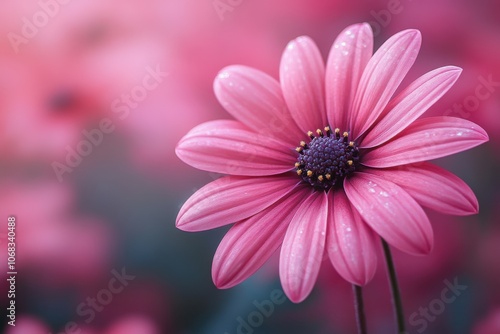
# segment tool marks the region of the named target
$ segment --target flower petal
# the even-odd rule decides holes
[[[433,244],[433,232],[428,218],[420,205],[405,191],[394,183],[378,176],[371,174],[355,172],[353,176],[345,179],[344,186],[347,196],[353,205],[358,211],[368,225],[391,245],[405,252],[412,254],[427,254],[431,251]]]
[[[357,138],[363,134],[375,121],[384,109],[397,88],[413,64],[417,56],[421,42],[421,36],[419,30],[406,30],[396,34],[387,40],[376,52],[368,63],[362,75],[354,101],[352,112],[350,116],[350,129],[353,137]]]
[[[384,117],[379,120],[367,134],[360,146],[364,148],[374,147],[386,142],[394,137],[407,127],[420,116],[446,93],[453,85],[461,74],[462,69],[454,66],[448,66],[434,70],[423,75],[412,83],[395,98],[390,101],[383,113]]]
[[[313,131],[318,128],[322,129],[327,123],[324,101],[325,66],[319,50],[314,42],[308,36],[302,36],[290,42],[287,46],[283,54],[280,65],[280,80],[285,100],[292,115],[300,129],[305,133],[308,131]]]
[[[469,149],[488,141],[488,137],[485,131],[475,123],[459,118],[443,116],[431,117],[416,120],[395,138],[391,141],[368,151],[363,155],[362,164],[371,167],[381,168],[402,165],[439,158]]]
[[[374,276],[377,266],[377,253],[374,233],[363,221],[357,210],[352,207],[344,191],[340,190],[331,193],[330,202],[328,221],[326,246],[328,251],[329,256],[334,267],[344,279],[353,284],[361,286],[367,284]]]
[[[224,237],[218,247],[214,257],[212,268],[212,277],[215,284],[219,288],[226,289],[238,284],[246,279],[258,270],[281,245],[290,222],[298,207],[296,204],[301,202],[303,195],[303,189],[297,189],[296,191],[283,197],[271,206],[249,218],[235,224],[231,228]]]
[[[303,301],[310,293],[316,281],[322,261],[324,251],[328,211],[328,197],[326,193],[313,191],[301,204],[293,218],[286,233],[280,255],[280,277],[284,291],[291,301],[297,303]]]
[[[373,34],[371,28],[367,23],[350,25],[341,32],[334,42],[330,51],[326,68],[326,79],[325,84],[327,116],[330,125],[343,131],[348,130],[348,116],[351,111],[352,106],[361,76],[369,60],[373,53]]]
[[[215,228],[242,220],[256,214],[274,203],[294,189],[299,181],[295,174],[286,175],[263,177],[249,177],[227,176],[216,180],[206,185],[195,193],[184,203],[177,217],[176,225],[179,229],[192,232],[206,230]]]
[[[179,158],[186,163],[201,170],[233,175],[257,176],[278,174],[292,169],[296,160],[295,152],[292,147],[288,147],[270,137],[258,134],[249,130],[239,122],[230,120],[220,120],[204,123],[192,129],[188,134],[183,137],[176,148],[176,153]]]
[[[467,184],[457,176],[442,168],[429,163],[422,163],[417,165],[408,165],[387,169],[371,169],[366,172],[383,177],[397,184],[407,191],[418,203],[433,210],[447,214],[456,215],[468,215],[478,213],[479,208],[477,199],[473,192]]]
[[[302,131],[298,127],[291,115],[285,103],[279,82],[265,73],[255,69],[245,66],[235,65],[227,67],[220,71],[214,82],[214,91],[217,98],[223,107],[235,118],[256,132],[268,136],[283,140],[292,145],[296,145],[303,137]]]

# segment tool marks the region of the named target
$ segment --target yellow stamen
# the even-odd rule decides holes
[[[324,177],[321,175],[318,176],[318,181],[321,182],[324,180]]]
[[[301,176],[299,175],[301,175],[303,171],[301,170],[297,170],[297,175]]]
[[[313,172],[310,170],[307,171],[307,176],[310,177],[313,175]]]
[[[327,174],[325,175],[328,181],[329,180],[331,179],[331,174]]]

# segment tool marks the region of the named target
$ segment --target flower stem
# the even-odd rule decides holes
[[[396,274],[392,257],[391,252],[389,246],[386,241],[382,238],[382,243],[386,260],[388,273],[391,289],[392,298],[392,302],[395,313],[397,324],[398,333],[401,334],[406,333],[405,328],[405,321],[400,292],[398,285]]]
[[[358,331],[358,334],[367,334],[366,323],[363,300],[362,292],[362,288],[360,286],[356,285],[353,284],[354,303],[356,314],[356,319]]]

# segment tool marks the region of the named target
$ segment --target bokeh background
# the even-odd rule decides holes
[[[212,83],[218,71],[226,65],[243,64],[263,70],[277,78],[280,56],[289,39],[308,34],[317,42],[325,60],[335,36],[347,25],[365,21],[373,26],[376,48],[391,35],[405,28],[418,28],[424,36],[420,55],[402,86],[433,68],[452,64],[464,68],[462,76],[446,96],[428,111],[427,115],[449,115],[473,120],[488,131],[491,141],[478,148],[435,162],[458,174],[473,188],[480,202],[480,214],[469,217],[449,217],[429,212],[435,231],[435,250],[427,257],[413,257],[394,252],[408,324],[408,333],[500,333],[500,82],[500,2],[495,0],[397,0],[355,1],[325,0],[19,0],[0,3],[0,296],[2,333],[12,334],[72,333],[91,334],[220,333],[355,333],[351,287],[337,275],[326,260],[312,296],[300,304],[272,299],[281,294],[276,257],[245,283],[228,290],[216,290],[210,276],[212,256],[226,228],[194,234],[175,229],[175,217],[181,205],[196,189],[220,176],[198,171],[180,162],[174,154],[175,145],[190,128],[204,121],[229,117],[213,96]],[[392,333],[394,325],[384,264],[382,260],[375,278],[364,290],[369,333]],[[8,326],[4,313],[7,306],[7,216],[17,216],[17,238],[16,327]],[[449,284],[460,284],[453,301],[444,303],[440,294]],[[273,303],[266,311],[258,311],[265,301]]]

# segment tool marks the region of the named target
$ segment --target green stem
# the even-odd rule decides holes
[[[393,261],[391,253],[389,246],[386,241],[382,238],[382,243],[386,260],[389,279],[390,283],[392,298],[392,302],[397,322],[398,333],[402,334],[406,333],[405,328],[405,319],[402,305],[400,292],[397,279]]]
[[[354,303],[356,314],[356,323],[357,321],[358,334],[367,334],[366,323],[363,300],[362,292],[362,288],[360,286],[356,285],[352,285],[353,289],[354,299]]]

